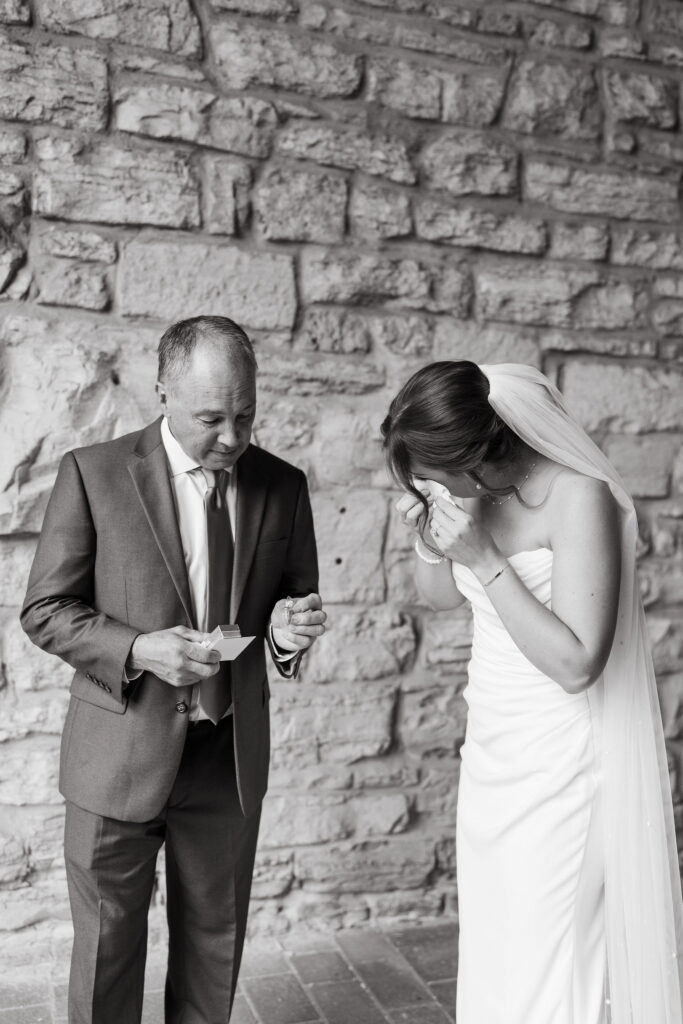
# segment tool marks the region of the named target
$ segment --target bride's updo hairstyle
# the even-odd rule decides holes
[[[419,521],[420,534],[424,535],[429,509],[428,501],[412,484],[413,464],[455,474],[466,473],[477,483],[482,483],[476,471],[482,462],[501,463],[511,458],[521,444],[519,437],[499,418],[488,401],[489,381],[478,365],[469,360],[434,362],[417,371],[400,390],[391,403],[389,411],[381,426],[381,430],[388,467],[397,484],[421,501],[425,509]],[[515,488],[504,488],[493,493],[507,494]],[[487,484],[487,491],[494,491]]]

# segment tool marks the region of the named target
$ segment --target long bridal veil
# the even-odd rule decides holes
[[[610,1016],[612,1024],[683,1024],[681,958],[683,947],[683,908],[666,749],[652,661],[636,572],[637,514],[622,482],[605,456],[567,411],[561,393],[540,371],[525,365],[512,363],[480,366],[490,384],[489,403],[505,423],[536,451],[581,473],[607,482],[620,508],[622,564],[618,619],[613,647],[602,677],[587,692],[602,727],[602,763],[605,895],[605,923]]]

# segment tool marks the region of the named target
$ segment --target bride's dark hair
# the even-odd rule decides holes
[[[479,366],[471,361],[437,361],[424,367],[412,376],[393,399],[381,430],[389,470],[400,487],[414,495],[425,507],[418,526],[423,539],[429,511],[428,501],[412,484],[413,464],[456,474],[467,473],[478,483],[482,483],[475,469],[483,462],[498,463],[510,458],[522,444],[521,440],[494,411],[488,400],[489,382]],[[487,491],[506,495],[517,490],[513,487],[494,489],[487,485]]]

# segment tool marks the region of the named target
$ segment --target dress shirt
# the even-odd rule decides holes
[[[168,462],[169,472],[187,573],[195,625],[198,630],[207,632],[207,606],[208,560],[204,499],[208,484],[203,471],[197,460],[188,455],[172,433],[167,418],[163,417],[161,428],[161,436]],[[234,542],[235,532],[237,493],[237,475],[233,467],[227,470],[229,475],[226,498]],[[208,718],[199,701],[199,685],[193,685],[189,717],[191,721],[199,721]],[[283,652],[277,655],[279,661],[289,661],[296,653]],[[132,681],[140,674],[126,673],[127,680]],[[226,711],[226,715],[232,714],[232,706]],[[272,629],[269,636],[273,642]]]

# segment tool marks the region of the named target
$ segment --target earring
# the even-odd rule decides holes
[[[475,488],[477,490],[481,490],[482,488],[482,484],[480,483],[476,483]]]

